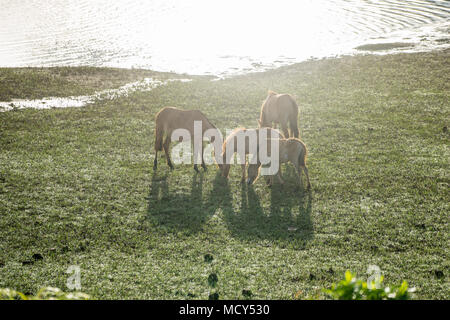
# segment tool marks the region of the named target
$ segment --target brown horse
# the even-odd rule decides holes
[[[299,138],[299,132],[297,124],[298,112],[298,106],[293,97],[288,94],[278,94],[270,90],[266,99],[263,103],[261,109],[259,122],[259,127],[271,127],[276,128],[277,124],[279,124],[283,133],[286,138],[291,137]],[[290,128],[290,135],[288,129],[288,123]]]
[[[253,154],[257,153],[259,149],[259,142],[260,130],[267,130],[266,135],[268,139],[274,138],[279,139],[283,139],[284,137],[278,130],[270,128],[247,129],[245,128],[237,128],[227,137],[222,146],[222,157],[223,163],[218,165],[223,177],[228,178],[228,176],[231,164],[231,159],[234,154],[239,151],[238,149],[239,143],[243,144],[243,148],[246,155]],[[245,182],[245,172],[246,164],[244,160],[242,164],[241,162],[242,174],[241,182]],[[256,137],[255,145],[252,145],[250,142],[251,136]]]
[[[194,144],[194,121],[202,121],[202,137],[201,141],[203,141],[203,135],[207,129],[216,129],[201,111],[195,110],[183,110],[173,107],[165,107],[157,113],[155,120],[155,149],[154,170],[157,170],[157,157],[158,151],[162,151],[164,149],[168,166],[172,169],[174,168],[169,155],[169,148],[171,141],[172,132],[177,129],[184,129],[189,131],[192,144]],[[206,172],[206,166],[203,157],[203,143],[197,147],[199,147],[201,151],[201,166]],[[194,164],[194,169],[198,172],[197,164]],[[164,142],[163,141],[164,135],[166,135]]]
[[[301,168],[304,171],[307,179],[307,189],[310,189],[311,186],[308,173],[308,170],[306,166],[307,150],[306,145],[300,140],[296,138],[291,138],[287,139],[279,139],[279,157],[280,167],[278,171],[275,175],[280,183],[283,184],[284,182],[281,177],[281,163],[291,162],[294,166],[299,176],[299,183],[302,184],[301,173]],[[250,164],[248,168],[248,176],[247,183],[251,184],[255,182],[259,174],[260,163],[259,162],[256,164]],[[274,176],[270,176],[267,180],[268,184],[272,186]]]

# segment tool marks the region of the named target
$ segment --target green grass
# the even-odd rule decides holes
[[[140,80],[151,77],[161,79],[174,78],[179,77],[179,75],[168,73],[157,72],[146,70],[136,70],[112,68],[76,67],[57,67],[53,68],[0,68],[0,101],[9,101],[12,99],[37,99],[51,96],[54,97],[61,97],[81,95],[88,95],[100,90],[116,88],[127,83]]]
[[[36,296],[28,295],[28,296],[20,292],[15,291],[10,289],[0,289],[0,300],[88,300],[92,298],[90,296],[80,292],[73,292],[67,293],[63,291],[58,288],[46,287],[47,288],[42,288],[37,292]]]
[[[449,299],[449,134],[446,130],[450,116],[450,51],[427,53],[348,57],[307,62],[271,71],[215,81],[200,77],[189,83],[172,82],[149,92],[139,92],[111,101],[101,101],[83,108],[0,112],[0,285],[33,295],[43,286],[59,287],[66,292],[67,268],[74,263],[80,266],[82,291],[95,298],[118,299],[206,299],[214,292],[221,298],[288,299],[314,296],[325,297],[321,290],[340,280],[347,269],[363,277],[369,265],[379,265],[387,283],[399,283],[403,280],[416,289],[416,297],[426,299]],[[294,94],[300,107],[299,124],[302,138],[309,149],[308,163],[313,191],[295,190],[294,169],[288,166],[283,169],[286,186],[269,189],[261,179],[252,188],[239,184],[240,166],[233,166],[228,184],[222,180],[213,165],[206,173],[195,174],[191,166],[177,166],[171,173],[161,156],[158,172],[153,172],[154,115],[161,108],[170,104],[185,109],[201,109],[218,128],[256,127],[261,103],[269,89]],[[46,88],[34,88],[36,74],[32,71],[3,89],[20,97],[54,95],[73,92],[69,84]],[[216,273],[215,289],[207,282]],[[17,71],[0,69],[0,79],[6,74]],[[15,83],[26,83],[24,95]],[[44,258],[34,261],[31,257],[38,252]]]

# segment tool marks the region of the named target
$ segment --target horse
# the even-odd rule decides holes
[[[207,129],[217,129],[206,117],[200,110],[183,110],[173,107],[164,107],[156,114],[155,121],[155,156],[153,169],[157,170],[157,159],[158,151],[164,150],[168,166],[173,170],[173,165],[169,155],[169,148],[171,141],[172,132],[177,129],[184,129],[189,131],[192,143],[194,146],[194,121],[202,121],[202,136],[201,141],[203,141],[203,135]],[[203,157],[203,142],[200,146],[201,154],[201,167],[206,171],[207,169]],[[194,171],[199,172],[197,164],[194,164]],[[163,141],[164,135],[166,135],[164,142]],[[214,142],[212,138],[210,142]]]
[[[238,151],[239,141],[244,144],[243,149],[244,147],[245,156],[249,154],[257,154],[259,150],[259,140],[260,130],[267,130],[266,135],[268,139],[272,138],[283,139],[284,137],[278,130],[270,128],[247,129],[245,128],[238,128],[232,131],[225,140],[222,146],[222,164],[219,164],[219,166],[221,173],[224,178],[228,178],[231,163],[231,157]],[[244,163],[241,163],[242,173],[241,183],[245,183],[245,173],[246,163],[244,158]],[[250,140],[251,135],[252,136],[256,137],[256,145],[251,145]],[[231,143],[233,147],[232,151],[227,154],[227,150],[229,150]]]
[[[298,106],[293,97],[288,94],[279,94],[269,90],[268,95],[261,108],[259,123],[259,127],[271,127],[276,128],[278,122],[283,133],[286,138],[292,137],[299,138],[299,132],[297,124],[298,112]],[[288,129],[288,123],[290,128],[290,135]]]
[[[289,138],[287,139],[279,139],[279,155],[280,167],[278,171],[275,175],[280,183],[283,184],[284,182],[281,177],[281,164],[284,163],[291,162],[295,168],[299,176],[299,184],[302,185],[301,170],[303,169],[307,179],[307,189],[311,188],[306,161],[308,152],[306,146],[300,139],[296,138]],[[248,176],[247,183],[252,184],[256,181],[259,174],[259,170],[261,165],[259,161],[255,164],[250,164],[248,168]],[[273,180],[274,176],[270,176],[267,180],[269,186],[273,184]]]

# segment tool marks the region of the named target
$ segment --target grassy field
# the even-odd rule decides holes
[[[399,284],[403,279],[417,289],[416,297],[426,299],[449,299],[449,185],[450,52],[348,57],[307,62],[262,73],[251,74],[218,81],[200,77],[189,83],[173,82],[148,92],[139,92],[115,100],[101,101],[83,108],[0,112],[0,286],[35,294],[42,286],[55,286],[66,290],[67,268],[71,265],[80,265],[82,290],[96,298],[117,299],[208,299],[210,294],[217,293],[220,299],[286,299],[324,296],[321,289],[341,279],[348,268],[364,278],[369,265],[379,265],[387,283]],[[228,183],[219,176],[216,166],[210,166],[208,172],[196,174],[190,165],[178,166],[171,173],[162,156],[157,173],[153,171],[154,115],[166,105],[202,110],[218,128],[256,127],[260,106],[269,89],[294,95],[300,107],[299,125],[302,139],[309,148],[308,166],[312,184],[312,191],[295,190],[294,169],[288,165],[283,171],[286,186],[268,188],[262,180],[250,187],[239,184],[240,166],[233,166]],[[81,68],[63,68],[65,76],[53,76],[59,69],[0,69],[1,99],[24,98],[85,93],[146,77],[148,71]],[[213,273],[218,280],[214,289],[207,283]],[[76,75],[84,72],[96,81],[85,81]],[[153,78],[175,76],[152,73]]]
[[[8,101],[12,99],[37,99],[51,96],[54,97],[63,97],[81,95],[88,95],[100,90],[115,88],[130,82],[142,80],[149,77],[154,77],[163,80],[171,78],[178,78],[181,76],[175,74],[149,71],[151,70],[137,70],[110,68],[78,67],[56,67],[54,68],[0,68],[0,101]]]

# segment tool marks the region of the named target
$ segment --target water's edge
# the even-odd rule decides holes
[[[78,107],[82,107],[100,100],[112,100],[124,96],[128,96],[130,93],[138,91],[149,91],[157,87],[176,81],[185,82],[192,81],[192,79],[175,79],[161,80],[150,78],[146,78],[143,80],[129,83],[115,89],[109,89],[98,91],[91,95],[60,97],[48,97],[40,99],[14,99],[8,102],[0,102],[0,112],[23,109],[25,108],[42,109],[61,108]]]
[[[0,102],[0,112],[18,110],[27,108],[38,109],[66,108],[77,107],[83,107],[101,100],[112,100],[120,97],[127,96],[131,93],[138,91],[150,91],[157,87],[162,86],[174,81],[185,82],[189,82],[194,79],[188,78],[160,80],[149,77],[142,80],[129,83],[115,89],[109,89],[98,91],[91,95],[60,97],[47,97],[40,99],[13,99],[9,101]],[[418,47],[412,43],[394,42],[386,42],[370,43],[356,47],[352,54],[344,54],[327,57],[322,57],[322,59],[333,59],[345,56],[376,55],[381,55],[405,53],[416,53],[436,51],[442,51],[450,48],[450,37],[446,41],[442,41],[442,45],[438,47]],[[303,61],[293,61],[288,64],[282,64],[269,66],[255,70],[250,70],[246,73],[223,76],[215,76],[209,81],[217,81],[238,76],[245,74],[264,72],[282,67],[296,64],[306,62],[311,59]],[[317,60],[315,57],[311,60]],[[199,75],[190,75],[194,77]]]

